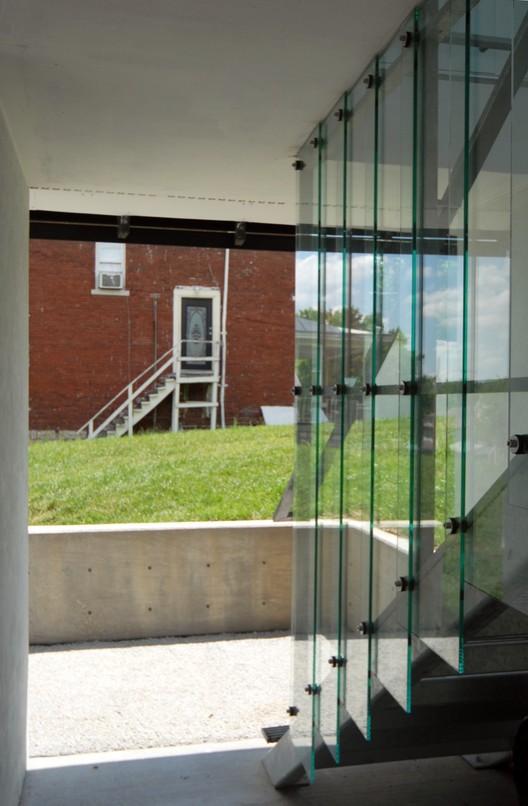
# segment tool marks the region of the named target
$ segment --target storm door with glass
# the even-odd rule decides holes
[[[213,326],[212,321],[212,298],[191,298],[183,297],[181,301],[181,333],[182,355],[186,360],[182,361],[182,370],[187,371],[212,371],[212,362],[205,359],[212,357]]]

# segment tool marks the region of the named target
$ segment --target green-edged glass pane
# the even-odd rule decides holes
[[[320,295],[321,407],[318,426],[320,449],[317,479],[317,512],[319,561],[317,610],[316,677],[320,687],[320,733],[331,753],[338,759],[339,709],[342,662],[341,653],[341,598],[342,532],[340,524],[343,414],[342,401],[344,322],[344,270],[343,263],[344,243],[344,153],[346,118],[345,101],[341,100],[329,115],[322,129],[322,194],[321,199],[322,251]]]
[[[462,669],[461,636],[462,623],[465,495],[465,444],[466,400],[464,378],[466,370],[467,294],[466,228],[467,210],[467,117],[466,17],[464,4],[447,3],[437,15],[426,5],[422,34],[424,67],[423,108],[423,216],[420,241],[422,310],[420,355],[419,396],[417,407],[420,458],[417,545],[415,631],[424,642],[456,670]],[[453,529],[443,527],[449,521]]]
[[[344,581],[345,610],[344,643],[346,661],[344,683],[342,721],[351,716],[365,736],[370,737],[369,692],[370,642],[369,617],[371,582],[371,463],[373,430],[372,407],[373,396],[365,393],[372,387],[373,313],[374,245],[375,131],[376,98],[375,83],[376,65],[372,63],[363,80],[348,95],[349,114],[347,136],[347,232],[346,323],[345,382],[347,390],[344,401],[343,506],[343,530],[346,565]]]
[[[290,704],[290,735],[298,753],[299,762],[305,767],[307,773],[312,777],[312,750],[314,743],[314,715],[313,711],[317,698],[308,696],[306,688],[312,684],[314,655],[313,614],[314,593],[313,591],[316,556],[315,551],[315,527],[307,522],[294,524],[292,560],[293,566],[292,591],[292,635],[291,674],[292,688]]]
[[[527,475],[523,452],[523,440],[513,436],[526,430],[526,377],[524,301],[528,299],[525,266],[528,168],[525,155],[528,130],[528,5],[524,2],[482,0],[472,16],[471,74],[472,78],[471,111],[477,136],[470,148],[470,166],[469,243],[471,288],[470,329],[475,341],[469,354],[467,495],[469,523],[466,568],[465,611],[465,669],[469,674],[514,671],[525,668],[528,627],[525,576],[528,534],[525,521]],[[483,40],[490,45],[486,49],[476,47]]]
[[[410,710],[410,613],[412,594],[412,433],[413,402],[415,395],[413,352],[414,189],[415,105],[415,42],[414,19],[404,29],[408,46],[404,48],[399,37],[379,58],[377,188],[376,286],[375,291],[375,350],[373,354],[375,386],[374,506],[372,615],[373,631],[372,671],[405,710]]]
[[[318,696],[313,696],[315,647],[315,610],[318,560],[317,551],[316,502],[317,493],[316,476],[318,444],[317,439],[318,397],[311,393],[318,382],[320,346],[319,341],[318,310],[320,275],[320,202],[319,195],[320,173],[319,128],[301,152],[296,163],[298,182],[298,208],[296,280],[295,436],[296,440],[293,507],[294,527],[293,538],[292,651],[292,693],[290,707],[294,709],[290,726],[290,736],[299,753],[299,759],[309,774],[313,775],[312,754],[315,738]]]
[[[501,632],[494,615],[503,612],[492,600],[503,596],[503,516],[505,491],[507,486],[510,286],[511,154],[512,121],[511,108],[511,45],[513,4],[509,1],[481,0],[471,15],[469,122],[472,136],[469,146],[468,245],[469,298],[468,315],[468,377],[466,455],[466,504],[468,525],[466,567],[466,671],[477,671],[472,640],[481,637],[483,628],[488,634],[493,622],[497,633]],[[490,670],[504,647],[489,643],[484,670]],[[479,46],[484,40],[490,45],[485,49]]]
[[[511,365],[509,435],[528,435],[528,352],[527,348],[528,318],[526,312],[528,297],[528,278],[526,268],[528,233],[526,214],[528,199],[528,158],[527,151],[528,121],[528,4],[515,0],[512,57],[512,152],[511,243]],[[526,514],[528,507],[528,447],[522,448],[518,443],[524,441],[518,439],[516,443],[512,440],[508,469],[508,495],[505,501],[503,599],[522,614],[528,614],[528,597],[526,593],[526,564],[528,560],[528,532]]]

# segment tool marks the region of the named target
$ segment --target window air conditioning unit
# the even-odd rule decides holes
[[[101,272],[99,275],[99,288],[109,290],[121,290],[123,287],[123,274],[120,272]]]

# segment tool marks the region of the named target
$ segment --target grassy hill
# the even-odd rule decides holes
[[[266,519],[271,518],[292,472],[294,448],[293,428],[288,426],[261,427],[238,427],[214,431],[202,430],[174,433],[147,433],[130,438],[69,441],[36,442],[30,445],[29,458],[30,477],[29,490],[30,525],[60,525],[110,523]]]

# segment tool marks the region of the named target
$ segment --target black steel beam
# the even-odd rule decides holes
[[[129,232],[126,238],[119,238],[118,231],[120,216],[53,212],[47,211],[30,211],[30,238],[35,239],[80,241],[91,242],[117,242],[150,245],[193,246],[225,249],[260,250],[295,252],[295,227],[288,225],[268,224],[245,222],[243,234],[237,227],[241,222],[218,220],[179,219],[139,216],[129,216]]]

